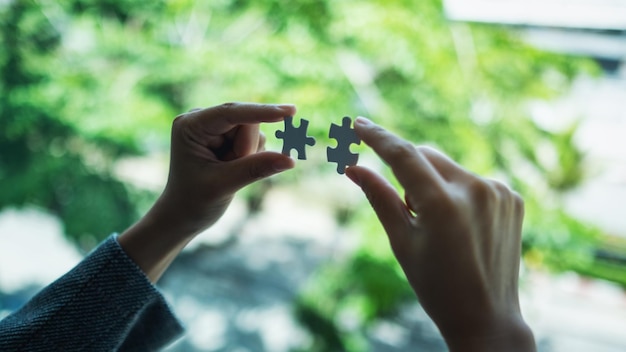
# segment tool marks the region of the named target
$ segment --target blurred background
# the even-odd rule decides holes
[[[123,231],[148,209],[166,182],[170,123],[176,115],[191,108],[236,101],[295,103],[317,142],[294,170],[243,190],[222,220],[192,243],[161,280],[160,287],[189,331],[169,351],[446,351],[438,332],[419,306],[391,254],[383,231],[359,190],[325,161],[325,147],[336,145],[327,135],[331,123],[340,124],[342,116],[364,115],[413,142],[437,147],[476,173],[504,181],[524,195],[526,207],[520,287],[524,315],[534,329],[540,351],[626,351],[626,219],[623,200],[626,195],[626,0],[446,0],[399,1],[261,0],[80,0],[52,1],[0,0],[0,318],[16,309],[36,291],[66,271],[109,234]],[[367,147],[354,146],[361,163],[392,177]],[[283,124],[263,125],[270,151],[282,149],[274,134]]]

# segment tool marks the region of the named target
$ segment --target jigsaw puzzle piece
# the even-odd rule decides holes
[[[298,155],[298,159],[305,160],[306,158],[305,146],[307,145],[312,146],[316,144],[315,139],[306,135],[308,127],[309,121],[305,119],[302,119],[298,128],[294,127],[293,122],[293,117],[289,116],[284,119],[284,131],[276,131],[275,136],[280,139],[283,139],[283,143],[282,154],[289,156],[292,149],[296,150]]]
[[[337,145],[335,148],[327,147],[327,160],[330,162],[337,162],[337,172],[340,174],[344,174],[347,166],[357,165],[359,155],[351,152],[350,147],[351,144],[360,144],[361,141],[354,130],[351,126],[352,122],[350,117],[347,116],[342,119],[342,125],[340,126],[332,123],[329,132],[329,137],[337,140]]]

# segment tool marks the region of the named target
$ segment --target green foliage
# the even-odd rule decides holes
[[[559,193],[576,187],[584,177],[584,155],[573,142],[578,125],[557,133],[543,130],[528,117],[527,100],[557,97],[580,72],[595,73],[597,68],[589,61],[542,52],[525,44],[508,30],[492,26],[451,23],[444,18],[439,0],[410,1],[250,0],[195,1],[191,0],[75,0],[58,2],[0,1],[0,182],[0,207],[34,204],[62,217],[67,234],[78,241],[125,229],[137,216],[138,201],[151,197],[117,181],[112,171],[117,160],[126,156],[167,150],[171,118],[190,108],[217,104],[228,101],[291,102],[298,104],[298,115],[311,121],[309,133],[317,137],[319,146],[327,143],[328,125],[346,115],[365,115],[414,142],[434,144],[472,171],[506,180],[526,198],[528,217],[525,230],[524,250],[529,263],[561,270],[572,270],[625,283],[626,278],[615,274],[615,262],[599,261],[596,249],[605,245],[604,234],[568,217],[560,210]],[[322,270],[296,308],[299,318],[315,337],[312,350],[362,350],[364,329],[377,318],[392,315],[405,301],[413,299],[402,273],[393,259],[382,230],[364,202],[348,210],[337,193],[338,217],[364,235],[359,249],[349,257]],[[292,182],[334,171],[334,165],[318,162],[313,156],[280,182]],[[246,192],[251,209],[256,210],[269,185],[264,183]],[[338,318],[345,314],[355,317],[353,327],[344,327]],[[261,127],[270,137],[279,126],[270,125]],[[269,137],[268,149],[279,150],[278,142]]]
[[[295,306],[295,315],[303,326],[309,330],[313,338],[313,344],[306,349],[310,351],[330,351],[363,350],[367,328],[381,318],[392,318],[398,313],[403,304],[414,300],[414,295],[397,263],[390,255],[380,256],[364,247],[343,263],[332,263],[319,271],[308,287],[304,289],[301,297]]]
[[[555,272],[570,271],[586,276],[610,281],[626,288],[626,242],[623,238],[608,236],[599,229],[574,218],[558,210],[551,211],[549,215],[533,213],[539,208],[533,207],[524,230],[523,252],[526,263],[531,267],[547,267]]]
[[[567,191],[579,185],[585,176],[584,171],[584,154],[576,148],[570,147],[575,145],[573,140],[578,128],[578,124],[574,124],[569,128],[561,132],[552,134],[552,140],[558,156],[556,167],[552,170],[547,170],[546,174],[548,182],[553,189],[561,191]]]
[[[333,320],[334,314],[325,314],[317,309],[317,307],[308,302],[300,301],[295,303],[295,315],[298,320],[313,336],[313,342],[307,347],[306,351],[345,351],[346,347],[344,341],[344,335],[337,327]]]
[[[29,1],[13,1],[1,9],[0,36],[4,49],[0,69],[0,130],[2,134],[0,141],[0,179],[3,185],[0,189],[0,207],[12,206],[35,205],[51,211],[63,220],[66,232],[77,239],[100,238],[129,225],[136,216],[135,208],[124,185],[112,177],[108,167],[113,159],[132,150],[132,145],[122,143],[107,136],[82,136],[76,127],[61,118],[67,106],[62,100],[50,96],[50,90],[60,88],[47,70],[54,65],[55,55],[61,41],[61,36],[52,25],[39,6]]]

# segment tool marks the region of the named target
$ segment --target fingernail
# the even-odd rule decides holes
[[[373,122],[370,120],[362,116],[358,116],[355,120],[355,124],[360,124],[358,125],[366,126],[373,125]]]
[[[282,105],[278,105],[277,107],[282,110],[291,110],[295,109],[295,105],[291,104],[280,104]]]
[[[281,159],[273,162],[272,166],[275,171],[279,172],[287,170],[292,168],[294,164],[292,160],[290,159]]]

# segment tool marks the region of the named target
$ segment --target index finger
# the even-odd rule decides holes
[[[422,203],[422,200],[430,199],[430,195],[441,192],[444,182],[440,175],[429,161],[420,153],[418,153],[413,145],[381,127],[362,117],[358,117],[355,121],[355,129],[358,136],[378,154],[384,162],[390,166],[394,174],[402,186],[415,202]],[[411,205],[419,207],[419,203]]]
[[[187,114],[204,128],[218,134],[223,133],[238,125],[253,124],[257,124],[263,122],[274,122],[281,121],[287,116],[293,116],[296,111],[295,106],[286,104],[282,105],[274,104],[238,103],[227,103],[220,105],[192,112]]]

